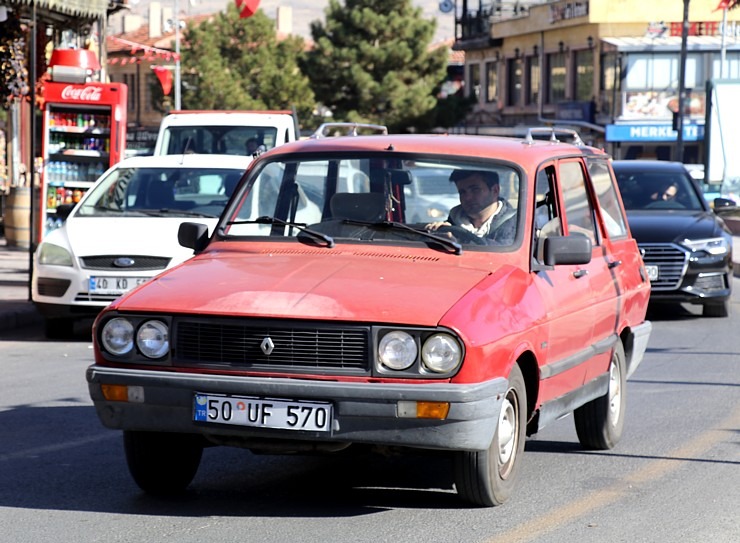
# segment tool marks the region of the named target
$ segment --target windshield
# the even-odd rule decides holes
[[[356,155],[331,157],[296,159],[266,163],[252,172],[250,180],[225,216],[221,232],[227,236],[306,236],[294,223],[337,240],[376,242],[409,241],[419,243],[434,243],[434,236],[451,238],[463,245],[482,247],[497,247],[513,245],[517,233],[520,173],[509,165],[495,161],[473,163],[448,159],[408,156],[391,159]],[[487,220],[477,226],[470,217],[478,212],[489,215]],[[461,197],[466,200],[464,208],[461,204]],[[324,241],[325,246],[333,246],[330,242]]]
[[[689,175],[678,171],[648,171],[642,172],[620,171],[615,167],[615,173],[624,204],[626,210],[642,210],[655,209],[699,211],[705,209]]]
[[[264,146],[268,150],[276,145],[277,127],[261,126],[174,126],[167,128],[163,136],[163,147],[166,154],[185,154],[189,153],[204,154],[224,154],[245,156],[254,152],[260,146]]]
[[[77,212],[78,216],[142,215],[195,216],[218,217],[244,171],[236,169],[210,168],[151,168],[121,167],[113,170],[93,187],[86,196]]]

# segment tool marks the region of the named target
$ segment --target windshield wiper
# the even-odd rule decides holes
[[[162,208],[158,209],[134,209],[129,211],[141,213],[151,216],[179,215],[191,217],[218,218],[218,216],[212,214],[202,213],[201,212],[184,210],[172,208]]]
[[[454,254],[459,255],[463,252],[461,244],[449,238],[423,230],[418,230],[403,223],[392,221],[361,221],[349,219],[344,219],[342,222],[346,224],[350,224],[362,226],[385,228],[393,228],[411,232],[423,237],[431,239],[439,243],[448,248],[453,250]]]
[[[293,222],[267,216],[261,216],[254,220],[232,221],[225,223],[228,225],[255,224],[263,224],[287,226],[294,227],[316,239],[318,239],[326,243],[327,248],[333,248],[335,245],[334,239],[327,235],[308,228],[306,227],[306,223]]]

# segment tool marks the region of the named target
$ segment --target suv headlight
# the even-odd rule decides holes
[[[680,243],[693,252],[703,251],[714,256],[721,256],[728,253],[730,249],[730,243],[724,238],[720,237],[718,238],[713,238],[697,240],[684,240]]]
[[[39,253],[38,260],[40,264],[73,267],[73,260],[72,256],[68,250],[60,246],[49,243],[42,243],[39,249]]]

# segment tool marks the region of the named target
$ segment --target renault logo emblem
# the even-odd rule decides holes
[[[275,346],[271,338],[270,337],[266,337],[261,343],[260,347],[263,353],[268,356],[273,352]]]

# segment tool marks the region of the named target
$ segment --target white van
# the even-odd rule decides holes
[[[297,122],[293,113],[289,111],[213,111],[188,110],[171,112],[162,120],[154,151],[154,156],[186,153],[244,155],[251,154],[261,145],[267,150],[298,138]]]

